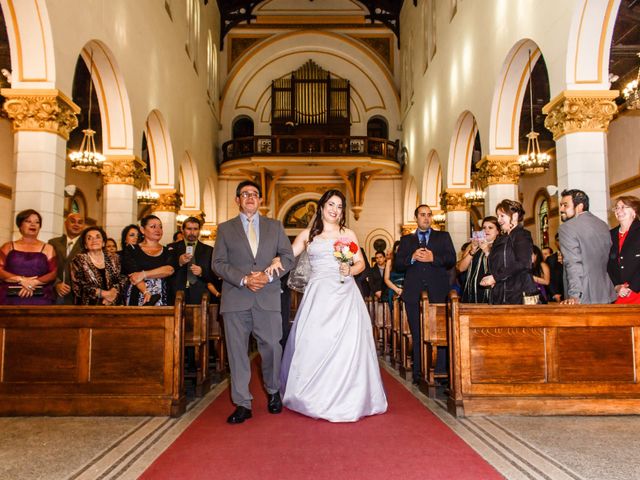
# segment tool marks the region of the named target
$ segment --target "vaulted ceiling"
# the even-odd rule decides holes
[[[221,16],[221,48],[224,42],[224,38],[229,31],[236,26],[244,22],[251,23],[257,17],[252,13],[257,5],[264,2],[266,0],[217,0],[218,5]],[[362,5],[366,7],[369,13],[364,17],[373,23],[377,22],[385,25],[394,32],[399,44],[399,32],[400,24],[399,19],[404,0],[358,0]],[[417,0],[413,0],[413,4],[417,4]]]

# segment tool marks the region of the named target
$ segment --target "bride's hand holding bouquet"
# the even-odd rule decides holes
[[[353,261],[354,255],[360,250],[356,243],[345,237],[342,237],[337,239],[334,245],[334,256],[340,263],[339,272],[340,270],[340,282],[344,284],[344,277],[350,275],[350,267]]]

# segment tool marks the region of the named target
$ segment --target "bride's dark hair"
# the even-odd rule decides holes
[[[331,197],[336,196],[340,198],[342,202],[342,213],[338,224],[341,231],[345,228],[346,220],[345,209],[346,211],[346,200],[344,194],[338,190],[332,189],[324,193],[318,202],[318,207],[315,218],[312,224],[310,231],[308,243],[311,243],[315,236],[321,234],[324,228],[324,223],[322,219],[322,211],[325,205]]]

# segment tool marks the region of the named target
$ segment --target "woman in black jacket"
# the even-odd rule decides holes
[[[496,206],[496,214],[503,234],[495,240],[488,259],[488,268],[490,273],[481,280],[480,285],[492,288],[491,299],[493,304],[510,304],[537,303],[537,297],[538,291],[531,274],[533,245],[531,234],[521,225],[524,215],[524,211],[521,203],[511,200],[503,200]]]
[[[618,297],[614,303],[619,304],[640,304],[640,222],[638,218],[638,210],[640,210],[640,199],[633,196],[621,196],[616,199],[614,211],[620,226],[611,229],[612,246],[610,252],[608,264],[608,273],[614,285]]]

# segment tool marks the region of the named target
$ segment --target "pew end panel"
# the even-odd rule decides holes
[[[448,401],[449,412],[457,416],[507,414],[542,415],[585,415],[640,414],[640,306],[600,305],[567,306],[563,305],[495,306],[460,304],[452,297],[448,327],[453,345],[450,349],[452,384]]]
[[[202,295],[201,303],[197,305],[185,305],[185,341],[185,348],[193,348],[195,360],[195,374],[191,374],[185,371],[185,378],[193,377],[195,385],[195,393],[196,397],[201,397],[210,389],[211,383],[211,378],[209,370],[209,343],[208,339],[210,318],[209,317],[209,292]]]
[[[161,415],[180,416],[186,409],[183,379],[183,304],[177,300],[175,307],[137,307],[69,306],[0,307],[0,415],[8,416],[27,415]]]
[[[436,366],[438,362],[438,347],[448,347],[447,332],[447,316],[446,318],[447,304],[442,304],[430,303],[427,292],[423,292],[421,296],[421,308],[420,317],[422,324],[421,337],[422,359],[422,380],[419,387],[421,391],[430,398],[435,398],[438,385],[437,380],[441,380],[448,381],[449,376],[448,372],[436,373]]]

